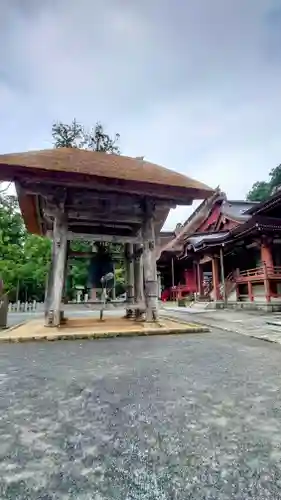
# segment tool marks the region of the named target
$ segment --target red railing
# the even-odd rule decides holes
[[[263,265],[253,268],[245,270],[232,272],[225,278],[225,288],[226,298],[233,291],[238,283],[246,283],[249,281],[262,281],[267,278],[270,279],[281,279],[281,266],[266,266],[264,263]],[[190,292],[190,287],[187,285],[179,285],[170,288],[170,293],[171,297],[175,299],[179,297],[186,292]],[[212,285],[209,290],[204,289],[204,295],[209,295],[212,291]],[[220,292],[222,297],[223,291],[221,288]]]
[[[234,275],[234,280],[237,282],[245,282],[249,280],[262,280],[266,278],[272,279],[275,278],[280,278],[281,280],[281,266],[268,266],[264,265],[258,267],[237,272],[235,276]]]
[[[170,290],[170,295],[172,300],[177,300],[184,292],[189,293],[190,291],[190,287],[187,285],[176,285],[178,286],[171,287]]]
[[[277,276],[277,277],[281,276],[281,266],[273,266],[265,268],[267,269],[267,275],[270,276]]]
[[[237,271],[236,275],[234,279],[236,280],[240,278],[241,277],[251,277],[263,275],[265,274],[265,267],[263,266],[259,266],[261,267],[258,267],[241,271]]]

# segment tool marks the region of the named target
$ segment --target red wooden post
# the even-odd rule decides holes
[[[203,271],[202,267],[198,261],[197,266],[197,291],[199,294],[199,296],[203,296],[204,294],[203,277]]]
[[[265,241],[261,243],[261,260],[267,267],[268,268],[273,268],[273,260],[271,246]]]
[[[212,272],[213,286],[215,302],[216,301],[220,299],[219,282],[219,276],[218,259],[213,257],[212,260]]]
[[[261,259],[263,267],[264,277],[264,284],[266,301],[269,302],[271,301],[271,296],[270,283],[268,275],[270,271],[272,272],[273,267],[273,263],[272,250],[270,245],[268,241],[264,238],[261,243]]]
[[[249,280],[247,284],[248,286],[248,297],[251,302],[253,302],[254,301],[253,288],[251,280],[250,282]]]
[[[272,301],[271,300],[270,283],[268,277],[267,271],[267,267],[266,263],[263,264],[264,268],[264,285],[266,301],[268,302]]]

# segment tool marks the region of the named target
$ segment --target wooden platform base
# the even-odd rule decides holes
[[[60,340],[92,339],[149,335],[184,334],[189,333],[197,333],[209,331],[208,328],[192,323],[188,324],[170,319],[162,318],[158,322],[152,323],[143,322],[139,323],[133,320],[117,317],[113,317],[100,321],[96,318],[76,318],[67,320],[64,324],[56,328],[48,328],[44,326],[43,320],[34,320],[17,327],[13,327],[1,333],[0,338],[0,342],[20,342],[36,340],[45,340],[49,341]]]

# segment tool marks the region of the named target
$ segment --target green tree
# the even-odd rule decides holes
[[[16,197],[3,194],[0,194],[0,275],[4,283],[4,289],[9,292],[13,291],[16,287],[18,278],[20,276],[23,259],[23,247],[25,236],[25,229],[23,223],[22,218],[18,209],[18,205]]]
[[[281,186],[281,164],[271,170],[270,173],[270,179],[269,183],[270,185],[271,193]]]
[[[23,247],[23,260],[20,273],[21,283],[20,290],[24,293],[26,300],[34,300],[43,301],[44,299],[46,279],[50,263],[51,251],[51,241],[47,238],[43,238],[39,236],[31,234],[27,234]]]
[[[53,123],[52,130],[52,135],[54,142],[54,147],[57,148],[65,147],[68,148],[78,148],[83,147],[84,143],[84,131],[82,126],[78,123],[74,118],[70,125],[61,122],[57,122]]]
[[[107,134],[105,132],[102,124],[98,121],[90,130],[86,130],[75,118],[69,125],[62,122],[55,122],[52,127],[52,135],[54,142],[54,147],[59,148],[63,147],[70,148],[81,148],[96,151],[110,153],[120,154],[120,150],[118,144],[120,136],[118,133],[112,138]]]
[[[115,134],[115,137],[112,139],[109,135],[105,133],[103,127],[101,123],[97,122],[95,126],[89,132],[84,135],[88,149],[96,151],[109,153],[120,154],[120,150],[118,144],[120,136],[119,134]]]
[[[0,193],[0,275],[4,283],[4,290],[9,294],[10,300],[32,300],[30,299],[44,300],[45,281],[50,259],[50,242],[48,239],[27,233],[19,210],[17,198],[9,195]]]
[[[253,184],[253,185],[247,196],[247,200],[252,201],[262,201],[266,199],[270,196],[270,187],[268,182],[264,181],[258,181]]]
[[[269,181],[258,181],[254,183],[252,187],[247,196],[247,199],[251,201],[262,201],[266,199],[276,191],[281,185],[281,164],[271,170],[269,174]]]

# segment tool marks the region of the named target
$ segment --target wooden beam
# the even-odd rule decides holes
[[[116,210],[117,206],[120,209],[128,209],[132,210],[132,207],[140,212],[143,196],[139,196],[132,194],[122,193],[122,197],[115,192],[110,190],[110,185],[106,191],[99,191],[95,189],[82,188],[74,188],[71,186],[64,189],[60,186],[50,184],[42,185],[42,180],[37,183],[24,181],[19,185],[22,193],[40,196],[44,199],[51,210],[55,209],[57,199],[61,199],[62,193],[67,192],[67,197],[65,205],[66,210],[77,210],[77,206],[82,212],[87,206],[94,211],[98,210],[105,212]],[[169,203],[169,207],[171,207],[171,203]]]
[[[114,235],[88,234],[90,233],[74,233],[70,231],[68,231],[67,235],[67,239],[71,241],[72,240],[83,240],[97,242],[101,242],[124,243],[128,242],[135,243],[142,243],[142,238],[138,235],[134,237],[127,236],[121,235],[120,236]]]
[[[142,220],[141,215],[134,214],[133,212],[129,213],[118,213],[118,211],[113,212],[89,211],[85,210],[81,211],[76,211],[68,210],[68,215],[69,219],[78,219],[81,223],[82,221],[89,222],[110,222],[114,221],[117,223],[128,223],[141,224]]]
[[[193,191],[195,191],[195,199],[197,199],[197,194],[198,190],[190,188],[190,196],[186,188],[170,186],[167,190],[167,186],[159,184],[152,184],[147,182],[119,180],[111,178],[105,179],[98,176],[94,176],[71,173],[65,173],[53,171],[51,172],[41,172],[42,175],[39,176],[31,172],[28,176],[24,168],[18,170],[13,168],[14,172],[13,180],[18,179],[23,187],[39,185],[41,184],[60,187],[82,189],[86,187],[90,191],[89,186],[93,185],[93,191],[100,197],[102,193],[119,193],[123,195],[134,195],[139,198],[146,197],[150,197],[158,202],[161,200],[166,203],[169,203],[171,207],[179,204],[184,205],[190,205],[194,200]],[[174,191],[175,197],[171,196]]]
[[[119,229],[127,229],[131,231],[133,229],[130,225],[122,223],[119,224],[117,220],[114,224],[111,218],[111,222],[105,222],[101,219],[98,221],[94,222],[90,220],[86,221],[82,221],[78,219],[74,221],[70,220],[68,224],[69,227],[74,226],[84,226],[90,228],[98,227],[98,228],[102,226],[102,227]]]
[[[140,205],[142,197],[126,193],[125,192],[121,199],[120,195],[115,192],[110,190],[110,185],[107,185],[107,190],[100,191],[94,188],[90,189],[84,185],[84,189],[81,187],[67,186],[68,201],[66,206],[70,204],[72,200],[75,207],[79,199],[84,207],[86,201],[93,203],[93,201],[98,201],[100,205],[110,199],[115,206],[121,203],[133,204],[132,203]],[[28,194],[40,195],[48,200],[48,197],[59,196],[62,188],[55,183],[48,180],[44,186],[39,179],[37,181],[31,180],[24,180],[20,182],[21,189]]]

